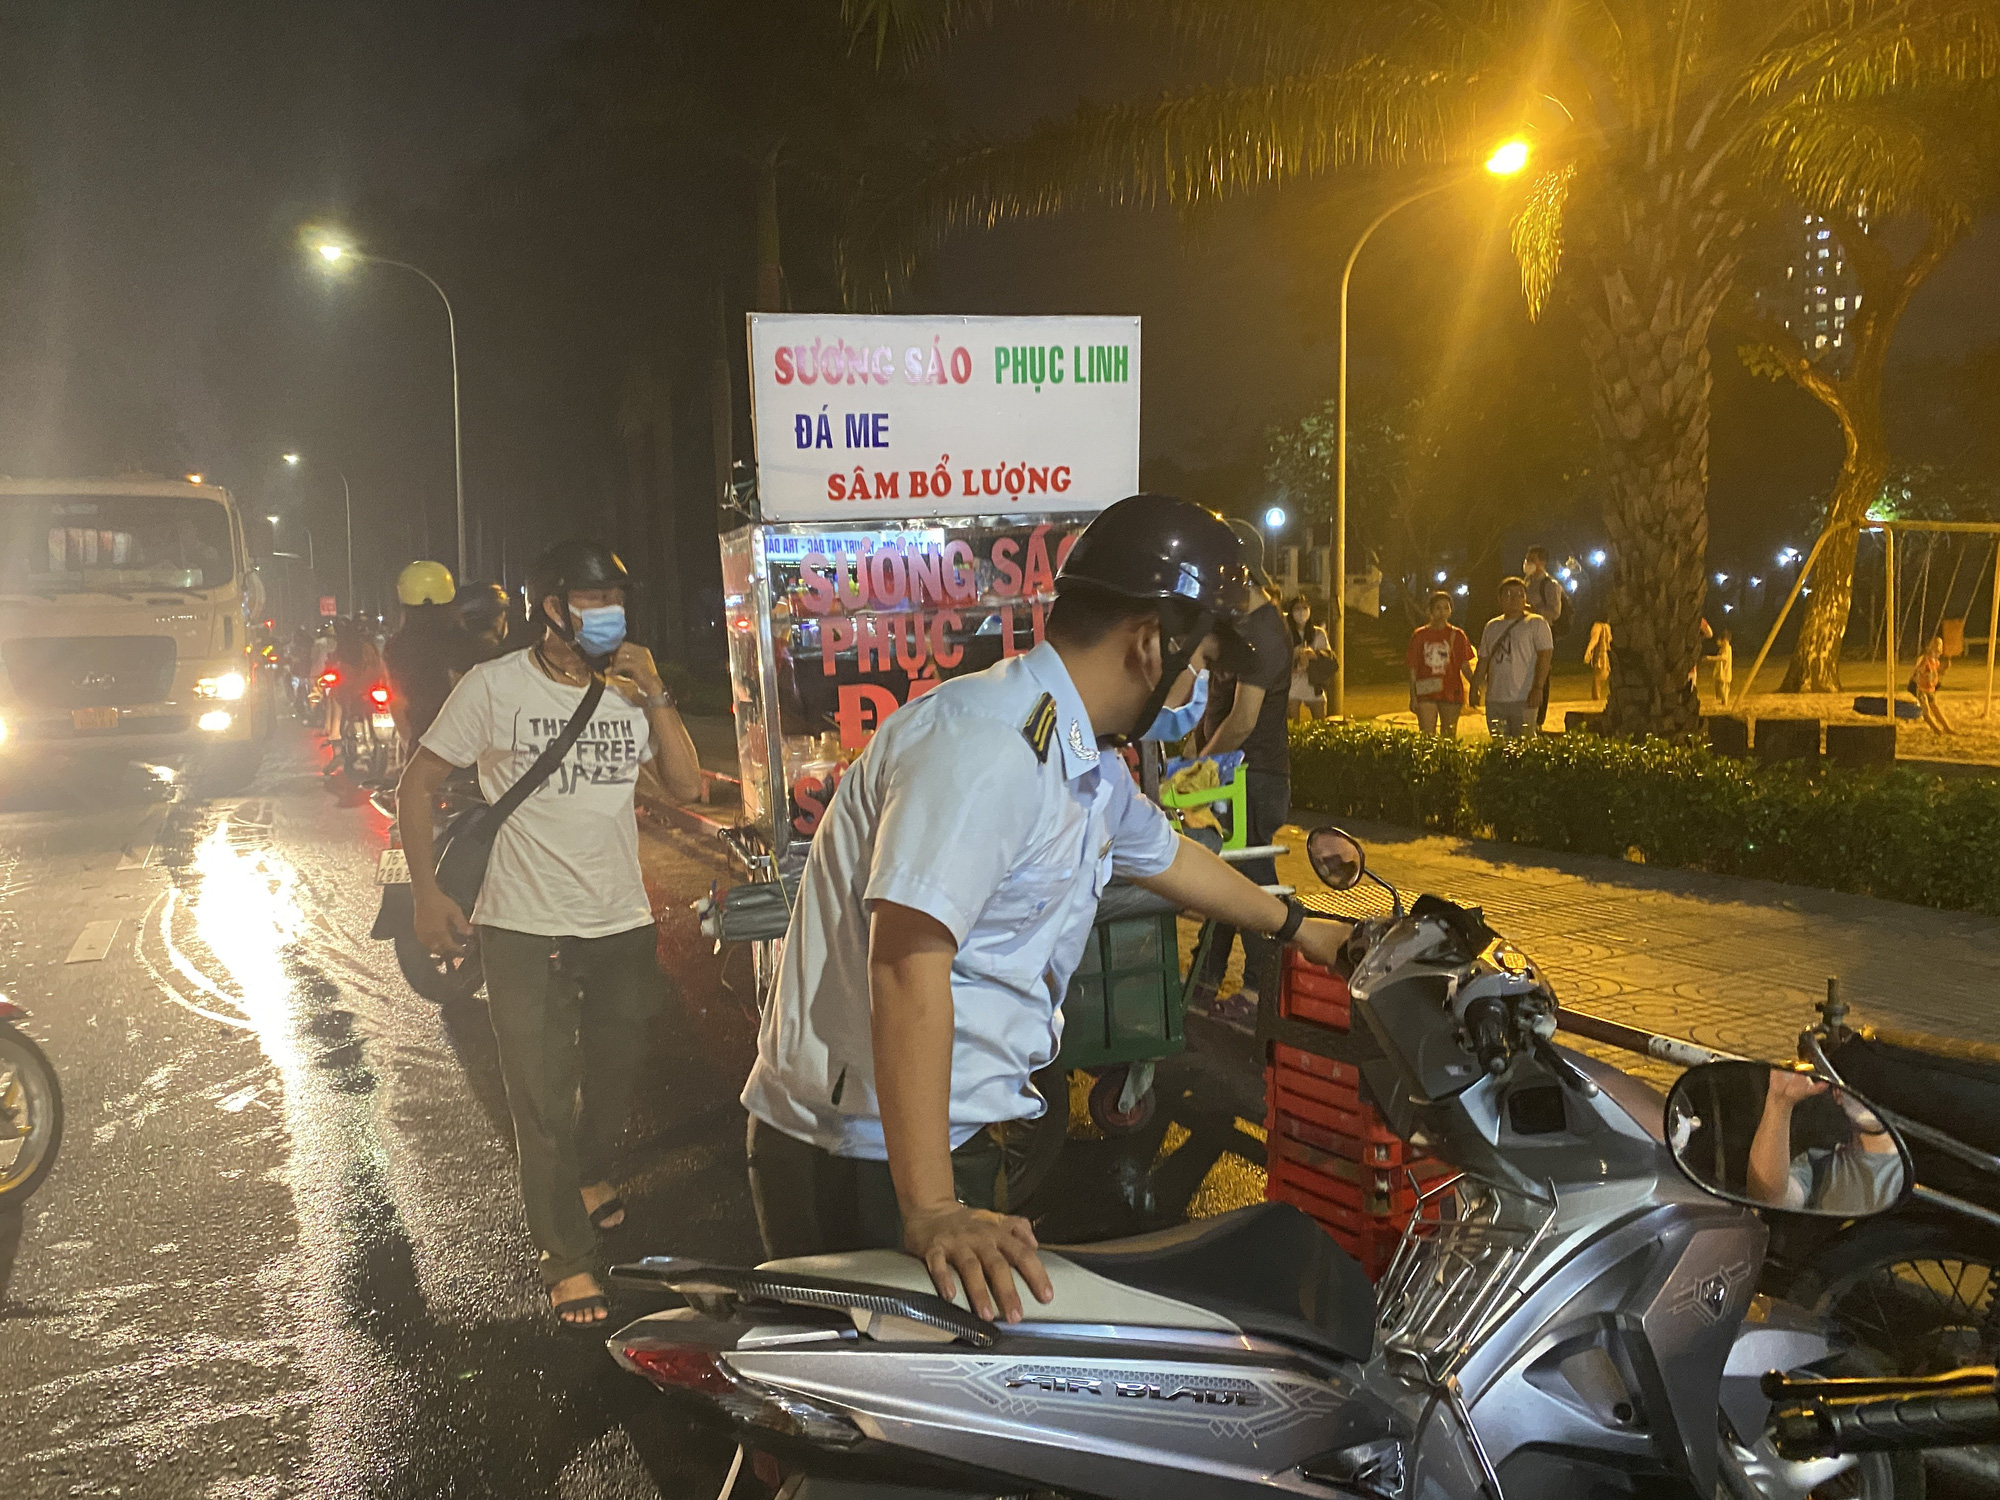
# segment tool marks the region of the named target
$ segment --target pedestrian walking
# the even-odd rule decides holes
[[[1563,639],[1570,633],[1573,611],[1567,592],[1560,580],[1550,574],[1547,567],[1548,555],[1544,547],[1538,545],[1527,548],[1523,563],[1523,581],[1526,588],[1528,609],[1548,622],[1551,641]],[[1551,679],[1544,679],[1533,715],[1536,729],[1546,731],[1551,690]]]
[[[1419,732],[1455,739],[1466,696],[1466,675],[1474,663],[1474,652],[1467,634],[1452,623],[1453,601],[1449,593],[1439,589],[1430,596],[1428,622],[1413,633],[1405,651],[1412,709],[1417,717]]]
[[[1937,696],[1942,677],[1947,669],[1943,638],[1938,636],[1933,638],[1918,661],[1908,684],[1921,709],[1924,723],[1938,734],[1956,734],[1956,728],[1944,711]]]
[[[1526,580],[1512,575],[1501,582],[1499,596],[1502,612],[1484,626],[1470,689],[1470,704],[1478,708],[1483,697],[1489,731],[1496,740],[1539,733],[1538,706],[1543,700],[1553,656],[1553,641],[1549,620],[1528,610]]]
[[[1324,697],[1325,684],[1332,677],[1334,658],[1324,625],[1313,622],[1312,602],[1302,593],[1294,596],[1284,610],[1292,645],[1292,670],[1287,697],[1288,717],[1303,722],[1326,713]]]
[[[1592,701],[1603,701],[1607,697],[1611,670],[1612,630],[1608,620],[1600,619],[1593,622],[1583,658],[1592,671]]]
[[[1713,685],[1716,693],[1718,704],[1726,707],[1729,701],[1733,680],[1733,648],[1730,628],[1724,627],[1714,637],[1713,649],[1709,658]]]
[[[625,1208],[611,1180],[611,1157],[646,1050],[648,1025],[663,1001],[654,918],[639,866],[634,793],[643,766],[674,800],[695,801],[702,785],[694,746],[648,650],[625,639],[626,568],[608,547],[576,540],[549,549],[529,576],[539,640],[532,646],[471,667],[452,689],[404,773],[398,796],[399,823],[411,870],[417,936],[435,953],[457,955],[476,940],[486,976],[489,1010],[513,1121],[526,1220],[551,1305],[564,1324],[592,1328],[608,1319],[608,1302],[594,1274],[598,1232],[621,1224]],[[513,804],[491,836],[491,853],[470,914],[442,888],[436,875],[430,812],[437,789],[454,768],[475,765],[493,815]]]

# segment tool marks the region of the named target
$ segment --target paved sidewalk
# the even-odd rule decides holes
[[[2000,919],[1948,912],[1768,882],[1649,867],[1598,857],[1560,855],[1504,844],[1418,834],[1384,825],[1352,821],[1344,825],[1368,847],[1371,868],[1398,886],[1407,901],[1427,890],[1483,909],[1488,921],[1543,967],[1563,1004],[1742,1055],[1775,1059],[1791,1056],[1799,1030],[1813,1022],[1829,976],[1837,976],[1856,1021],[2000,1043]],[[1319,887],[1303,855],[1304,829],[1286,828],[1283,840],[1294,852],[1280,863],[1280,878],[1308,892]]]

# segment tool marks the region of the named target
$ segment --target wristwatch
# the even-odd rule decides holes
[[[677,709],[677,704],[670,690],[663,686],[659,693],[648,695],[644,700],[644,706],[647,711],[656,711],[664,709],[673,710]]]
[[[1294,896],[1285,896],[1284,900],[1288,909],[1288,914],[1284,922],[1270,935],[1280,943],[1290,942],[1296,935],[1302,924],[1312,913]]]

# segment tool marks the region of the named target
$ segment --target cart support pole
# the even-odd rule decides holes
[[[1563,1007],[1558,1014],[1559,1029],[1606,1044],[1683,1067],[1691,1067],[1714,1061],[1736,1060],[1735,1056]]]
[[[1764,642],[1743,685],[1731,707],[1739,709],[1752,690],[1758,674],[1770,652],[1822,549],[1833,529],[1830,525],[1818,538],[1803,564],[1791,590]]]

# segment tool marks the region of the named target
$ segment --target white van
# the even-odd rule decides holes
[[[272,722],[274,693],[251,643],[263,602],[261,580],[251,571],[241,516],[230,494],[219,486],[161,480],[7,480],[0,486],[0,766],[37,746],[65,752],[103,746],[136,755],[230,747],[229,759],[253,758]]]

